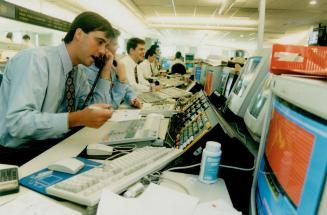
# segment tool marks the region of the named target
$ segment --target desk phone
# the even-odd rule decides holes
[[[19,184],[18,167],[16,166],[10,165],[0,164],[0,196],[3,195],[18,192],[19,190]]]

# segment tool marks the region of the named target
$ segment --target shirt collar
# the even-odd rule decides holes
[[[129,56],[131,55],[127,55],[129,60],[130,60],[131,64],[132,62],[133,67],[137,66],[137,63]]]
[[[66,76],[73,68],[73,65],[69,55],[67,49],[65,45],[65,43],[63,43],[58,46],[59,54],[59,56],[61,60],[63,67],[64,71],[63,71]]]

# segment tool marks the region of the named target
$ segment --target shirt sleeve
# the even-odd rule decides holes
[[[85,66],[79,65],[78,68],[76,76],[75,74],[76,80],[76,85],[78,85],[74,88],[78,91],[76,92],[75,93],[75,100],[77,104],[76,107],[77,110],[80,110],[84,108],[83,105],[86,98],[89,93],[96,78],[97,73],[93,71],[93,74],[89,75],[90,71],[86,72],[88,70]],[[97,103],[100,103],[111,104],[112,102],[110,94],[110,88],[111,82],[107,80],[105,80],[100,77],[98,81],[94,90],[93,94],[90,99],[87,103],[86,106]]]
[[[135,91],[133,90],[131,86],[127,83],[125,85],[125,91],[126,91],[124,99],[126,103],[131,104],[131,101],[135,99],[136,98],[137,98]]]
[[[8,104],[6,114],[6,125],[8,133],[12,136],[18,138],[23,138],[41,140],[43,139],[54,138],[62,135],[68,131],[68,113],[56,113],[44,112],[42,108],[46,93],[49,79],[48,69],[45,57],[41,57],[34,53],[28,52],[27,52],[16,57],[14,62],[10,62],[6,69],[7,76],[10,81],[10,87],[8,98]]]
[[[138,71],[139,85],[141,85],[146,86],[149,90],[150,84],[145,78],[146,78],[146,74],[150,71],[147,70],[150,70],[149,65],[150,64],[140,63],[142,64],[138,65]],[[151,71],[150,72],[151,74]]]

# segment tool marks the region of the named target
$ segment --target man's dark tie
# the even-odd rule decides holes
[[[139,83],[137,71],[137,67],[136,65],[134,70],[135,80],[137,84]]]
[[[154,76],[152,66],[150,62],[149,66],[150,64],[151,76]]]
[[[66,80],[65,92],[66,92],[67,110],[69,112],[73,112],[75,108],[74,106],[75,98],[75,93],[74,80],[74,76],[75,66],[68,74],[68,76]]]

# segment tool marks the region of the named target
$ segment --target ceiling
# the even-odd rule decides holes
[[[128,37],[134,36],[158,38],[164,46],[214,47],[218,46],[232,48],[254,49],[257,44],[257,30],[259,23],[259,13],[258,9],[260,0],[91,0],[11,0],[9,1],[34,10],[43,8],[50,3],[51,7],[63,8],[66,12],[60,12],[59,18],[71,21],[76,14],[86,10],[94,10],[106,17],[115,26],[128,33]],[[286,43],[297,43],[296,39],[305,43],[309,32],[312,27],[322,23],[327,24],[327,0],[317,0],[317,5],[309,5],[309,0],[266,0],[264,43],[269,44],[277,42],[281,42],[283,38],[293,35],[290,40],[285,40]],[[59,12],[51,8],[47,14],[54,16]],[[7,31],[14,25],[7,23],[8,29],[5,23],[0,23]],[[39,31],[39,28],[28,27],[28,31]],[[137,33],[144,32],[143,36]]]
[[[221,41],[235,43],[235,42],[256,43],[259,14],[258,8],[259,6],[259,0],[119,0],[126,6],[149,26],[158,30],[163,39],[168,38],[172,38],[179,42],[183,41],[188,43],[188,39],[201,43],[212,42],[213,37],[218,44],[221,39]],[[327,0],[317,0],[317,5],[309,5],[309,0],[266,0],[265,29],[265,42],[274,42],[281,38],[290,34],[308,30],[319,23],[327,23]],[[196,25],[183,23],[188,18],[208,18],[209,23]],[[236,23],[230,24],[209,22],[211,20],[220,19],[224,18],[228,20],[239,19]],[[236,24],[243,20],[247,20],[254,21],[254,24],[244,25]],[[178,17],[181,17],[182,22],[173,22],[169,19]],[[168,17],[164,20],[160,20],[159,17]]]

